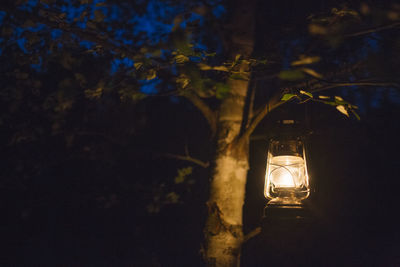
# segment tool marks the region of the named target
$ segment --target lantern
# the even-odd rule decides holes
[[[265,179],[265,186],[264,193],[266,198],[270,200],[268,205],[276,205],[284,207],[297,206],[301,206],[303,200],[309,197],[310,191],[310,183],[307,168],[304,141],[299,137],[294,137],[284,136],[280,138],[271,139],[269,146]]]

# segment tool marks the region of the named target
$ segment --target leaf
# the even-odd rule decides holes
[[[335,96],[335,100],[340,101],[344,101],[344,99],[343,98],[339,96]]]
[[[311,34],[318,35],[326,35],[328,32],[327,28],[317,24],[310,24],[308,29]]]
[[[210,53],[204,52],[204,55],[207,57],[212,57],[216,56],[217,53],[215,52]]]
[[[183,183],[188,175],[192,174],[193,167],[187,167],[178,170],[178,175],[174,178],[174,182],[177,184]]]
[[[161,49],[157,49],[151,52],[152,57],[156,57],[155,58],[163,56],[162,55],[162,50]]]
[[[187,87],[189,85],[190,81],[189,77],[183,74],[182,74],[177,78],[176,79],[176,83],[180,85],[179,86],[183,89]]]
[[[265,64],[263,65],[267,64],[268,60],[267,62],[267,59],[262,59],[264,60],[257,60],[257,64]]]
[[[224,66],[214,66],[213,69],[214,70],[222,71],[229,72],[228,68]]]
[[[86,84],[86,80],[85,76],[80,73],[75,73],[74,76],[77,81],[78,81],[79,85],[83,86],[84,85]]]
[[[174,59],[175,62],[179,64],[185,63],[185,62],[189,61],[189,58],[187,56],[180,54],[178,55],[176,55]]]
[[[283,80],[295,81],[298,80],[303,79],[305,76],[303,72],[299,70],[284,70],[279,73],[278,77]]]
[[[135,63],[134,64],[134,68],[137,70],[139,70],[143,64],[142,62],[137,62]]]
[[[358,120],[360,121],[361,119],[359,115],[352,109],[351,110],[351,111],[353,114],[357,119]]]
[[[343,105],[339,105],[335,107],[337,108],[336,109],[340,112],[348,117],[349,117],[348,111],[346,109]]]
[[[318,97],[321,99],[328,99],[331,97],[327,96],[319,95]]]
[[[295,94],[284,94],[281,99],[283,101],[287,101],[291,99],[292,98],[298,96]]]
[[[314,63],[320,61],[320,57],[316,56],[312,57],[308,57],[302,56],[304,57],[300,57],[300,59],[296,61],[293,61],[291,64],[292,66],[305,65]]]
[[[147,97],[147,95],[141,92],[135,91],[134,91],[131,96],[132,100],[136,102],[137,101],[141,100]]]
[[[97,9],[97,10],[94,11],[94,21],[100,23],[98,22],[102,22],[104,20],[105,16],[102,11]]]
[[[156,70],[152,69],[150,69],[147,74],[146,76],[146,80],[151,80],[156,78],[157,77],[156,74]]]
[[[331,101],[325,101],[324,104],[331,105],[331,106],[335,106],[335,107],[339,105],[335,102]]]
[[[358,12],[354,10],[345,9],[339,10],[336,8],[332,8],[331,12],[336,15],[339,16],[351,16],[359,19],[359,17],[360,17]]]
[[[160,211],[160,207],[159,206],[152,203],[151,203],[147,205],[146,208],[148,213],[158,213]]]
[[[102,87],[98,87],[98,88],[94,90],[88,89],[84,91],[86,97],[90,99],[96,99],[100,98],[103,92],[103,88]]]
[[[196,65],[201,69],[199,70],[211,70],[212,68],[212,67],[208,65],[203,63],[200,63]]]
[[[235,57],[235,62],[237,62],[241,57],[240,53],[239,55],[238,53]]]
[[[174,192],[171,192],[166,195],[166,199],[167,203],[178,203],[179,199],[179,195]]]
[[[319,79],[323,78],[323,76],[312,69],[308,68],[302,68],[301,70],[306,73],[309,74],[309,75]]]
[[[70,55],[72,54],[67,53],[63,53],[62,57],[60,61],[62,66],[66,69],[70,70],[74,67],[73,66],[77,61],[78,60]]]
[[[310,98],[314,98],[313,97],[312,93],[301,90],[300,91],[301,94],[309,96]]]
[[[221,99],[225,98],[228,94],[230,90],[230,88],[228,84],[226,83],[217,83],[216,86],[216,97],[217,99]]]

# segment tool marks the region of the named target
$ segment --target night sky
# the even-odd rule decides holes
[[[1,154],[0,191],[3,210],[1,227],[4,246],[0,266],[204,266],[201,254],[209,188],[215,153],[215,141],[204,117],[184,96],[178,86],[183,77],[189,77],[209,106],[216,109],[229,91],[225,84],[228,75],[216,71],[206,74],[197,70],[198,62],[218,66],[228,62],[224,39],[229,33],[227,22],[233,13],[234,1],[180,1],[58,0],[3,1],[0,5],[0,110],[0,148]],[[400,147],[400,96],[399,92],[400,46],[399,29],[400,7],[393,2],[331,1],[284,1],[259,1],[256,12],[255,45],[252,58],[259,63],[253,68],[251,86],[255,89],[254,110],[260,109],[275,92],[282,90],[292,93],[297,84],[302,83],[301,90],[308,91],[315,81],[330,89],[315,94],[313,100],[301,93],[266,116],[250,138],[250,161],[243,214],[245,235],[261,225],[262,232],[242,245],[241,266],[400,266],[400,234],[398,217],[400,178],[398,155]],[[307,134],[308,166],[313,188],[309,201],[310,220],[269,221],[262,217],[267,201],[264,196],[264,181],[268,139],[277,134],[276,122],[287,117],[299,121]],[[320,58],[303,69],[296,68],[293,61],[312,56]],[[337,110],[334,96],[341,96],[349,112],[348,117]],[[330,32],[315,34],[314,24]],[[182,156],[189,157],[198,161],[181,160]],[[317,94],[331,100],[324,103]],[[175,55],[184,55],[182,64]]]

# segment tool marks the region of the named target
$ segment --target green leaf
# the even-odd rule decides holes
[[[305,76],[303,72],[299,70],[283,70],[285,71],[281,71],[278,76],[280,79],[285,80],[294,81],[303,79]]]
[[[235,62],[237,62],[241,57],[240,53],[239,55],[238,53],[235,57]]]
[[[300,91],[301,94],[309,96],[310,98],[314,98],[313,97],[312,93],[301,90]]]
[[[267,62],[267,59],[262,59],[264,60],[257,60],[257,64],[265,64],[263,65],[267,64],[268,60]]]
[[[225,98],[228,94],[230,90],[230,88],[228,84],[226,83],[216,83],[216,97],[217,99],[221,99]]]
[[[178,170],[178,175],[174,178],[174,182],[177,184],[183,183],[185,181],[186,177],[192,174],[193,168],[191,167],[185,167],[187,168],[182,168]]]
[[[319,95],[318,97],[321,99],[328,99],[331,97],[327,96]]]
[[[358,120],[360,121],[361,119],[359,115],[352,109],[351,110],[351,111],[353,114],[357,119]]]
[[[156,78],[157,77],[156,74],[156,70],[152,69],[150,69],[147,74],[146,76],[146,80],[151,80]]]
[[[134,91],[131,96],[132,100],[136,102],[137,101],[141,100],[147,97],[147,95],[141,92],[135,91]]]
[[[324,77],[323,76],[315,71],[315,70],[308,68],[302,68],[301,70],[306,73],[313,77],[320,79]]]
[[[199,70],[211,70],[212,68],[212,67],[208,65],[203,63],[200,63],[196,65],[201,69]]]
[[[320,61],[320,57],[316,56],[313,57],[309,56],[311,57],[301,56],[299,60],[295,61],[294,60],[291,64],[292,66],[305,65],[314,63]]]
[[[328,34],[328,30],[327,27],[326,27],[316,24],[312,23],[314,24],[310,24],[308,29],[310,33],[310,34],[319,35],[324,35]]]
[[[189,58],[187,56],[180,54],[178,56],[177,54],[174,58],[174,61],[179,64],[182,64],[189,61]]]
[[[211,68],[214,70],[223,71],[228,72],[229,71],[227,67],[223,66],[215,66]]]
[[[169,203],[178,203],[179,199],[179,195],[174,192],[171,192],[167,194],[166,197],[166,202]]]
[[[281,99],[283,101],[287,101],[291,99],[292,98],[298,96],[295,94],[284,94]]]
[[[134,68],[137,70],[139,70],[143,64],[142,62],[137,62],[135,63],[134,64]]]
[[[187,87],[189,85],[190,81],[189,77],[184,74],[181,74],[180,76],[176,78],[176,83],[183,89]]]
[[[90,99],[96,99],[100,98],[103,92],[103,88],[102,87],[98,87],[98,88],[93,90],[89,89],[85,90],[84,92],[86,97]]]

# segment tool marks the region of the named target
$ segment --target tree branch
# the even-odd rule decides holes
[[[239,137],[238,142],[240,144],[244,142],[248,139],[253,132],[257,126],[267,114],[268,114],[273,110],[281,105],[286,102],[280,100],[282,91],[280,89],[268,102],[254,117],[247,128],[241,136]]]
[[[400,87],[400,84],[393,82],[374,82],[370,81],[350,82],[331,82],[324,80],[313,79],[313,80],[300,83],[291,87],[292,88],[301,88],[308,87],[307,91],[312,92],[317,92],[330,89],[339,87],[352,86],[381,86],[396,87]],[[285,101],[281,101],[281,98],[283,90],[281,89],[271,98],[265,106],[256,113],[253,119],[243,134],[239,137],[237,142],[240,143],[244,142],[254,131],[257,126],[262,120],[266,115],[276,108],[285,103]],[[338,73],[330,74],[324,76],[327,77],[332,78],[341,74],[350,72],[359,67],[361,63],[357,63],[342,70]],[[328,85],[324,86],[320,83],[329,83]]]
[[[325,86],[317,87],[314,88],[308,91],[315,93],[313,92],[319,92],[321,91],[339,87],[354,86],[371,86],[390,87],[396,87],[400,88],[400,84],[392,82],[347,82],[339,83],[341,82],[336,82]]]
[[[179,159],[177,160],[187,161],[191,162],[200,166],[204,168],[208,168],[210,164],[208,163],[210,162],[204,162],[198,159],[192,157],[188,155],[179,155],[168,153],[164,154],[160,154],[168,158]]]
[[[244,236],[243,241],[243,243],[247,242],[247,241],[261,233],[262,229],[261,227],[258,227],[254,229]]]
[[[370,29],[354,33],[346,34],[345,33],[344,37],[354,37],[363,35],[376,32],[382,31],[388,29],[395,28],[398,26],[400,26],[400,22],[396,22],[396,23],[391,24],[377,27],[375,28]]]
[[[194,93],[187,92],[184,95],[188,100],[192,102],[194,106],[198,108],[203,115],[207,121],[210,127],[213,136],[215,135],[217,127],[217,117],[216,112],[215,112],[199,97]]]
[[[80,38],[97,44],[105,48],[121,54],[125,54],[128,58],[133,58],[138,55],[134,54],[131,49],[126,48],[123,44],[119,43],[114,43],[109,41],[111,38],[104,33],[101,36],[95,33],[88,30],[82,29],[68,23],[62,19],[60,19],[58,14],[49,10],[40,9],[37,15],[32,15],[35,13],[32,13],[16,9],[10,10],[4,9],[8,12],[23,21],[28,18],[34,22],[39,23],[46,25],[51,28],[58,29],[62,30],[69,33],[74,34]]]

